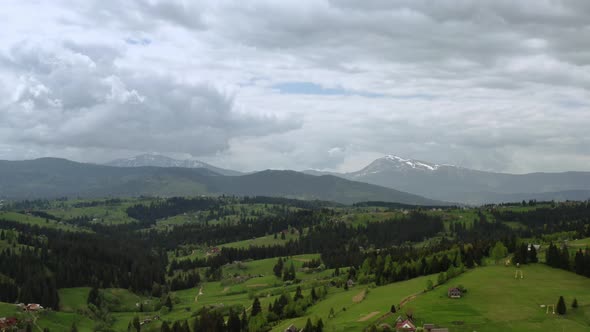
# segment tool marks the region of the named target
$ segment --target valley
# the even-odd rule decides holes
[[[324,331],[395,331],[396,322],[410,318],[413,325],[434,324],[452,331],[508,331],[553,330],[565,327],[570,331],[584,331],[590,324],[590,263],[590,255],[585,250],[590,234],[586,221],[590,213],[587,202],[535,202],[484,206],[476,208],[399,206],[385,202],[370,202],[353,205],[279,198],[226,196],[218,197],[137,198],[16,201],[4,206],[0,216],[2,263],[0,273],[0,317],[15,317],[19,326],[41,331],[228,331],[284,331],[291,326]],[[568,310],[562,315],[546,313],[546,305],[556,305],[558,297],[563,296]],[[13,303],[40,303],[44,309],[24,311]],[[458,286],[464,293],[458,300],[447,297],[447,289]],[[32,273],[41,284],[33,288],[28,276]],[[533,254],[526,248],[531,242],[540,249]],[[540,214],[546,217],[542,225],[535,221]],[[515,278],[516,271],[522,271],[523,279]],[[568,260],[563,262],[561,245]],[[574,297],[579,305],[570,307]]]

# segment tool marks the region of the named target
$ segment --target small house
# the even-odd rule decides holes
[[[455,287],[453,287],[448,289],[448,297],[451,298],[461,298],[462,296],[462,292],[459,288]]]
[[[299,330],[295,325],[291,324],[288,328],[283,331],[285,332],[298,332]]]
[[[410,320],[406,319],[406,320],[397,323],[396,326],[396,331],[399,332],[415,332],[416,330],[416,326]]]
[[[38,311],[43,309],[43,307],[39,304],[34,303],[30,304],[27,304],[24,308],[25,311]]]

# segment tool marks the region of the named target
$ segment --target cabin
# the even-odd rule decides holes
[[[416,326],[408,319],[405,320],[397,323],[396,326],[396,331],[399,332],[415,332],[416,330]]]
[[[283,331],[286,332],[299,332],[299,330],[296,326],[295,327],[292,323],[288,328]]]
[[[459,288],[455,287],[452,287],[448,289],[448,297],[451,298],[461,298],[462,296],[462,292]]]
[[[43,308],[40,304],[32,303],[31,304],[27,304],[24,308],[24,311],[38,311],[43,309]]]

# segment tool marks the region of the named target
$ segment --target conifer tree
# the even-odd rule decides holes
[[[262,311],[260,302],[258,298],[259,297],[255,297],[252,306],[251,317],[255,317],[257,315]]]
[[[566,313],[566,307],[565,302],[563,296],[560,296],[557,304],[556,311],[559,315],[565,315]]]
[[[163,322],[161,326],[161,332],[172,332],[169,325],[167,321],[163,321]]]
[[[571,306],[575,309],[578,308],[578,302],[576,298],[574,298]]]

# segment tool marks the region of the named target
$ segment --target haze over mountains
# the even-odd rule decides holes
[[[223,194],[249,196],[277,196],[294,198],[323,200],[349,204],[362,201],[384,201],[415,205],[442,205],[449,204],[392,189],[333,176],[315,176],[293,171],[265,171],[237,176],[229,176],[218,174],[207,168],[158,167],[147,166],[135,167],[119,167],[81,163],[55,158],[42,158],[33,160],[19,161],[0,161],[0,198],[15,199],[24,199],[70,197],[137,196],[141,195],[166,196],[218,195]]]
[[[231,176],[245,174],[241,172],[216,167],[207,163],[196,160],[187,159],[181,160],[174,159],[164,155],[153,153],[148,154],[142,154],[134,157],[122,159],[117,159],[107,163],[104,165],[119,167],[141,167],[145,166],[158,167],[171,167],[194,168],[203,168],[208,169],[218,174]]]
[[[435,199],[472,204],[507,202],[535,199],[540,200],[585,200],[590,198],[590,172],[537,173],[523,174],[510,174],[481,171],[450,165],[441,165],[429,162],[404,158],[392,155],[388,155],[374,161],[359,171],[347,173],[328,173],[351,180],[375,184],[413,193],[419,195]],[[311,170],[310,174],[319,175],[324,173]]]
[[[162,196],[216,194],[280,196],[297,198],[327,200],[343,203],[376,200],[421,205],[436,205],[452,202],[468,204],[477,204],[531,200],[585,200],[590,198],[590,172],[510,174],[480,171],[451,165],[443,165],[391,155],[377,159],[359,171],[344,173],[313,171],[262,171],[248,174],[221,168],[196,160],[178,160],[158,154],[144,154],[131,158],[115,160],[104,165],[78,163],[63,159],[47,158],[25,161],[0,161],[0,197],[17,199],[28,198],[80,197],[158,195]]]

